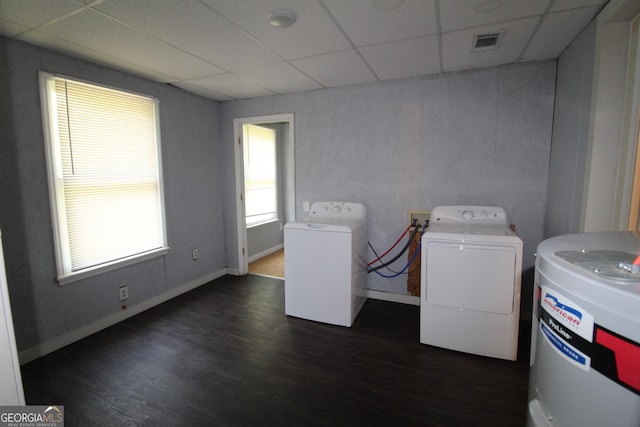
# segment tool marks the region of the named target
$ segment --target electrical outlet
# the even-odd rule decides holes
[[[125,301],[128,297],[128,290],[127,285],[121,285],[119,288],[119,293],[120,299],[121,301]]]
[[[192,260],[194,261],[198,260],[199,256],[199,253],[198,248],[193,248],[192,251]]]
[[[409,223],[413,224],[414,222],[420,226],[428,225],[430,218],[430,211],[426,210],[409,210]]]

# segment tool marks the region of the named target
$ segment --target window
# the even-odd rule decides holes
[[[163,200],[162,193],[160,152],[157,119],[157,101],[152,98],[77,81],[42,72],[40,78],[50,191],[56,248],[58,280],[61,284],[166,252]]]
[[[245,129],[244,163],[245,185],[245,205],[246,225],[250,226],[278,219],[277,204],[277,176],[276,153],[276,143],[275,130],[260,126],[246,124]]]

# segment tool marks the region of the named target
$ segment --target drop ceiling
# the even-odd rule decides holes
[[[605,5],[605,0],[99,0],[0,0],[0,34],[136,74],[220,101],[257,97],[493,66],[518,62],[556,58]],[[269,24],[267,16],[279,8],[292,11],[298,19],[290,28],[277,28]],[[495,48],[474,50],[476,36],[498,32],[502,34]]]

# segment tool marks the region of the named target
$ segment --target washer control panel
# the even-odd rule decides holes
[[[433,209],[431,213],[431,223],[470,223],[502,225],[507,225],[506,213],[503,208],[499,207],[479,206],[440,206]]]
[[[365,206],[359,203],[341,202],[314,202],[311,206],[308,216],[311,218],[345,219],[364,219],[366,212]]]

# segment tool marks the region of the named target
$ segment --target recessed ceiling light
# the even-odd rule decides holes
[[[474,7],[474,11],[477,13],[490,13],[495,11],[499,9],[503,6],[503,1],[499,0],[490,0],[492,1],[487,1],[479,4]]]
[[[406,0],[374,0],[372,1],[374,9],[381,11],[388,11],[396,9],[400,7],[404,4]]]
[[[287,28],[293,25],[296,21],[296,17],[295,13],[289,10],[283,9],[279,9],[271,12],[268,16],[268,22],[273,26],[279,28]]]

